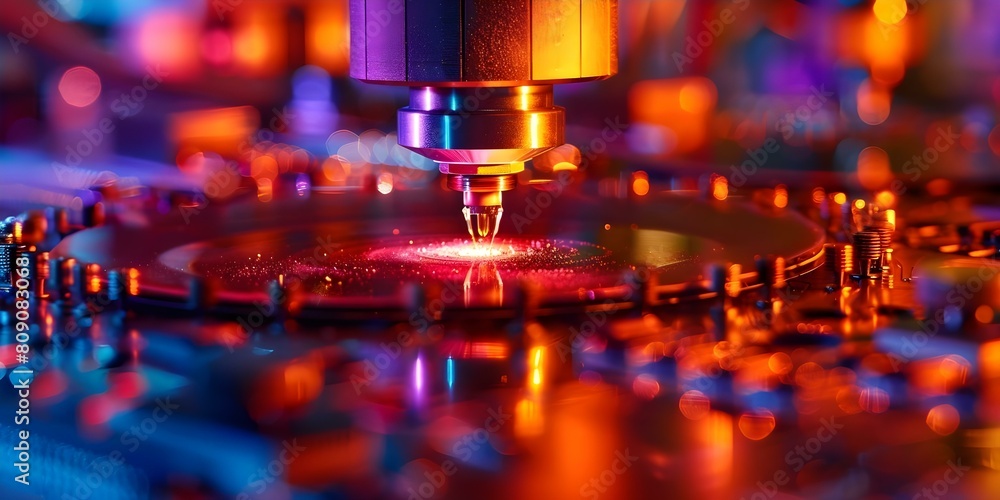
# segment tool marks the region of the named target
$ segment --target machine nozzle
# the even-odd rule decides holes
[[[498,206],[486,206],[466,205],[462,211],[470,234],[475,244],[488,244],[491,250],[495,236],[498,230],[503,211],[502,207]]]
[[[409,105],[397,112],[398,144],[439,164],[441,173],[449,176],[449,187],[470,197],[493,197],[496,202],[466,201],[463,212],[474,241],[493,240],[501,216],[500,193],[514,188],[514,176],[524,170],[524,162],[565,143],[565,111],[554,103],[553,84],[602,80],[618,72],[617,28],[618,0],[591,2],[556,2],[549,0],[502,2],[491,0],[467,0],[463,2],[400,2],[401,14],[375,32],[364,28],[374,14],[386,10],[387,0],[350,0],[351,34],[350,76],[366,82],[410,86]]]
[[[512,174],[498,175],[471,175],[449,174],[448,182],[449,189],[463,192],[463,201],[464,207],[462,212],[470,234],[475,244],[488,244],[490,249],[497,233],[503,212],[502,205],[502,192],[513,189],[516,185],[516,176]]]

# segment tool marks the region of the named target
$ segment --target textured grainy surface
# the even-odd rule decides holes
[[[617,14],[615,8],[615,2],[608,0],[589,0],[581,2],[581,26],[580,67],[581,77],[598,76],[613,74],[617,68],[616,46],[617,30]]]
[[[408,0],[406,12],[406,36],[408,79],[417,81],[462,80],[462,12],[461,3],[453,0]]]
[[[359,79],[367,79],[366,39],[365,27],[366,19],[365,4],[363,0],[355,0],[350,3],[350,73],[352,77]]]
[[[367,79],[406,81],[406,21],[405,8],[401,0],[366,0],[366,45]]]
[[[529,278],[551,290],[565,290],[613,284],[624,268],[624,264],[615,261],[607,249],[585,242],[536,238],[520,238],[498,239],[492,247],[476,246],[466,239],[426,236],[413,239],[370,240],[347,244],[333,252],[314,258],[311,249],[283,254],[240,255],[240,248],[223,249],[224,258],[205,262],[194,262],[190,265],[194,271],[222,281],[228,286],[249,289],[257,289],[278,274],[295,275],[302,279],[309,290],[320,295],[343,296],[394,293],[401,283],[413,282],[425,285],[434,283],[461,282],[481,264],[489,263],[503,282],[515,284],[520,279]]]
[[[541,80],[554,79],[579,78],[581,73],[581,2],[572,0],[534,0],[532,4],[531,32],[532,38],[532,78]]]
[[[465,78],[470,81],[507,80],[527,80],[531,78],[530,4],[528,0],[514,0],[507,2],[486,2],[474,0],[465,0],[465,21],[466,31],[464,36],[465,52]]]
[[[617,0],[351,0],[351,73],[353,77],[374,82],[406,84],[425,84],[471,82],[517,82],[540,81],[552,82],[607,77],[617,72]]]

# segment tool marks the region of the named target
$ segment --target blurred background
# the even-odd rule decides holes
[[[846,188],[895,192],[936,180],[992,179],[1000,142],[996,120],[1000,37],[993,28],[1000,5],[986,0],[941,1],[781,0],[706,2],[623,0],[619,7],[619,75],[603,82],[557,86],[557,102],[567,109],[568,142],[588,154],[628,161],[652,173],[685,167],[721,174],[733,182],[758,169],[840,174]],[[310,173],[319,185],[361,185],[364,181],[421,185],[433,164],[394,145],[394,110],[406,104],[406,88],[368,85],[349,79],[348,1],[276,1],[234,0],[190,1],[10,0],[0,18],[7,40],[0,49],[0,131],[7,164],[27,161],[39,176],[52,173],[51,165],[82,166],[101,171],[120,156],[157,162],[193,176],[229,160],[263,193],[287,172]],[[628,126],[624,137],[594,151],[591,141],[607,119]],[[578,152],[538,160],[542,171],[565,158],[579,164]],[[340,148],[360,137],[361,147]],[[892,190],[892,175],[902,182]]]

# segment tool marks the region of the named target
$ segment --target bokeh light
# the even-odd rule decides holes
[[[85,107],[90,105],[96,101],[100,95],[102,87],[100,77],[92,69],[82,66],[78,66],[69,69],[63,74],[58,83],[58,88],[60,95],[65,102],[76,107]]]
[[[858,114],[862,121],[869,125],[879,125],[886,121],[891,112],[892,102],[892,95],[889,89],[881,87],[870,81],[860,85],[856,93]]]
[[[859,397],[859,406],[864,410],[870,413],[883,413],[888,410],[890,401],[889,394],[884,390],[874,387],[869,387],[861,390]]]
[[[927,414],[926,422],[929,428],[936,433],[945,436],[953,433],[957,429],[960,422],[960,416],[958,411],[952,406],[947,404],[943,404],[934,407]]]
[[[897,24],[903,20],[907,13],[907,5],[906,0],[876,0],[873,5],[873,12],[877,19],[883,23],[892,25]]]
[[[864,149],[859,155],[857,163],[857,175],[859,184],[866,189],[875,190],[888,185],[892,178],[889,156],[882,148],[872,146]]]
[[[719,201],[723,201],[727,199],[729,194],[729,190],[728,179],[723,176],[713,176],[711,180],[711,192],[713,198]]]
[[[376,187],[378,192],[382,194],[388,194],[392,192],[394,187],[393,178],[392,174],[388,173],[380,173],[377,179]]]
[[[638,196],[644,196],[648,194],[650,189],[650,185],[647,172],[639,171],[633,174],[632,179],[632,191]]]
[[[695,390],[691,390],[686,392],[680,397],[678,405],[681,412],[685,417],[691,420],[698,420],[704,418],[709,412],[711,408],[711,403],[708,397],[702,392]]]
[[[765,408],[750,412],[744,412],[739,419],[738,425],[742,434],[749,439],[754,440],[761,440],[770,435],[776,426],[776,420],[773,414]]]
[[[660,385],[654,377],[648,374],[643,374],[636,377],[633,382],[633,393],[640,398],[649,400],[652,399],[658,395],[660,391]]]
[[[772,354],[768,360],[768,368],[774,373],[780,375],[785,375],[791,372],[793,366],[792,361],[789,355],[783,352],[779,352]]]

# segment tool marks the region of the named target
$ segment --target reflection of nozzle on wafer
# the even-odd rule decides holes
[[[464,295],[464,302],[467,307],[474,304],[496,307],[503,306],[503,282],[496,264],[491,261],[480,261],[472,264],[463,283]]]

